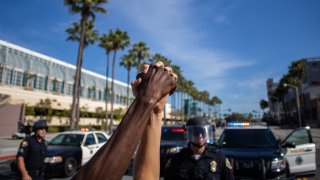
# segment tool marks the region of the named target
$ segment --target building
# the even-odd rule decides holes
[[[302,113],[301,115],[302,117],[308,125],[315,125],[320,126],[320,57],[316,57],[314,58],[304,58],[303,60],[305,68],[305,75],[303,79],[301,79],[301,86],[302,87],[298,88],[299,94],[299,101],[301,108]],[[297,107],[296,94],[295,89],[290,88],[287,93],[284,97],[282,102],[277,99],[273,100],[277,97],[272,97],[272,92],[276,89],[279,83],[273,82],[273,79],[267,79],[267,88],[269,103],[269,107],[270,113],[275,119],[280,118],[279,121],[284,120],[285,117],[293,119],[294,121],[298,121],[297,115],[298,113],[296,107]]]
[[[306,72],[305,78],[302,80],[301,85],[301,90],[303,97],[303,101],[302,103],[304,111],[305,111],[303,115],[309,125],[310,124],[316,123],[319,127],[320,125],[320,57],[314,57],[312,58],[306,58],[305,60]]]
[[[0,109],[7,104],[24,104],[30,106],[34,106],[38,104],[42,101],[48,100],[52,109],[70,109],[72,102],[73,85],[76,68],[76,66],[69,64],[65,62],[4,41],[0,40]],[[82,68],[80,98],[80,108],[84,109],[89,112],[105,111],[105,98],[111,99],[110,89],[106,94],[106,79],[110,83],[108,87],[111,87],[111,79],[104,76]],[[121,108],[126,109],[127,93],[127,88],[132,88],[125,83],[115,80],[115,100],[114,109]],[[54,118],[49,122],[51,125],[68,124],[69,118]],[[81,118],[80,124],[97,124],[102,123],[94,119],[85,119]],[[0,113],[0,125],[9,124],[6,122],[13,122],[8,117],[4,118]],[[34,117],[24,117],[21,114],[20,121],[34,119]],[[133,96],[130,89],[129,102],[133,101]],[[171,106],[167,105],[166,111],[169,116]],[[108,109],[110,112],[110,104]]]

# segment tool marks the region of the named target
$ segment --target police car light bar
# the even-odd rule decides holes
[[[176,129],[173,129],[170,131],[178,133],[180,132],[184,132],[184,129],[180,128]]]
[[[232,127],[245,127],[250,126],[250,122],[229,122],[228,121],[227,126]]]

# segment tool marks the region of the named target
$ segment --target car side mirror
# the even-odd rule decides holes
[[[287,142],[283,144],[282,147],[289,148],[295,148],[296,146],[294,142]]]
[[[281,144],[282,140],[283,139],[277,139],[276,143],[277,141],[277,144]]]

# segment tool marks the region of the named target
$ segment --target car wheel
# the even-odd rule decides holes
[[[77,168],[77,162],[75,158],[71,157],[69,158],[67,158],[64,164],[64,174],[69,177],[70,176],[71,176],[76,172]]]

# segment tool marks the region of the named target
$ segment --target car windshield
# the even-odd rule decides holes
[[[49,143],[51,145],[63,145],[74,146],[78,146],[82,143],[84,136],[83,134],[61,134],[59,135],[58,135],[52,139]]]
[[[229,148],[272,148],[276,146],[277,144],[276,140],[273,134],[270,130],[266,129],[228,129],[224,131],[219,140],[219,146]]]
[[[186,140],[186,134],[185,130],[181,127],[163,127],[162,130],[161,136],[161,140]]]

